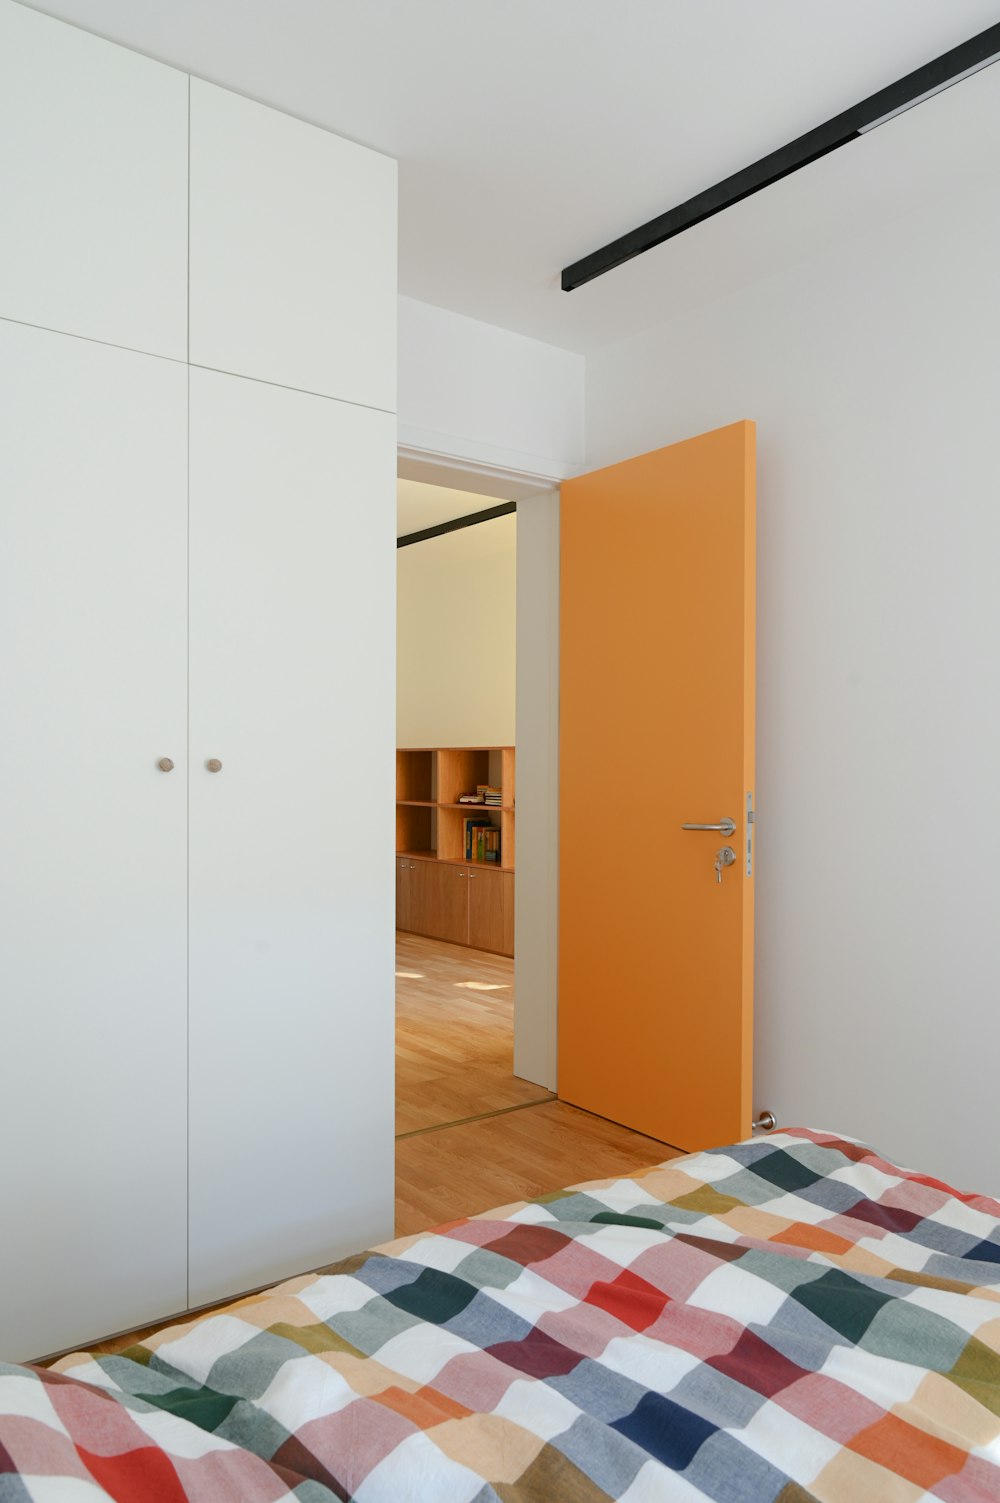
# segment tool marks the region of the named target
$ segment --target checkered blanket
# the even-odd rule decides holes
[[[285,1475],[250,1452],[158,1406],[146,1404],[123,1395],[118,1398],[50,1371],[0,1363],[0,1503],[93,1503],[109,1497],[119,1503],[276,1503],[293,1499],[300,1503],[329,1503],[330,1491],[299,1477]]]
[[[408,1238],[156,1336],[118,1357],[63,1359],[61,1371],[190,1422],[339,1497],[363,1503],[674,1503],[866,1503],[911,1503],[926,1498],[965,1503],[1000,1500],[1000,1204],[897,1168],[854,1141],[798,1130],[670,1161],[639,1177],[587,1185]]]

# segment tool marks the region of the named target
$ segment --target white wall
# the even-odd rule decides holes
[[[397,553],[397,745],[515,745],[515,649],[517,516],[512,514],[401,548]]]
[[[404,459],[428,454],[462,471],[462,481],[413,469],[411,477],[476,490],[476,466],[530,477],[536,490],[580,471],[584,452],[584,356],[403,296],[399,301],[399,370],[398,389],[399,445]],[[497,495],[495,475],[486,474],[482,489]]]
[[[1000,310],[996,279],[1000,229],[1000,182],[994,180],[592,357],[588,362],[588,469],[742,418],[757,419],[759,440],[758,871],[756,1104],[774,1109],[781,1122],[830,1127],[873,1141],[888,1154],[984,1192],[1000,1192],[997,1110],[1000,1051],[1000,988],[996,950],[1000,871],[995,842],[1000,824],[1000,624],[997,411]]]

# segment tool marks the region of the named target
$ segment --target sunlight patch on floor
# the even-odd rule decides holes
[[[482,992],[491,992],[510,989],[509,984],[494,984],[475,981],[465,981],[452,984],[459,988]]]
[[[420,973],[412,971],[396,970],[395,973],[396,978],[407,979],[425,979],[424,973]]]

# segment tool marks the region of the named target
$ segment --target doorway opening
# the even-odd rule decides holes
[[[464,867],[475,876],[455,879],[460,922],[471,926],[443,940],[416,934],[411,907],[408,927],[397,934],[399,1124],[396,1145],[396,1233],[402,1237],[450,1220],[663,1160],[665,1144],[557,1097],[557,949],[559,926],[560,493],[552,478],[403,446],[399,456],[399,476],[423,484],[401,490],[399,535],[408,541],[399,550],[399,752],[419,754],[400,772],[411,778],[397,835],[397,882],[412,875],[410,857],[422,839],[424,876]],[[435,577],[431,566],[450,535],[488,540],[498,525],[508,525],[515,548],[508,554],[506,591],[508,678],[485,650],[467,656],[432,724],[422,718],[430,703],[428,660],[451,661],[474,637],[479,611],[495,626],[501,597],[483,557],[464,566],[458,584]],[[473,909],[486,903],[485,878],[503,876],[517,895],[511,960],[502,943],[476,949]],[[500,827],[500,862],[488,865],[466,862],[464,794],[482,784],[500,788],[500,803],[479,811]],[[506,706],[507,720],[481,718],[473,728],[444,719],[481,695],[483,717]],[[413,620],[436,621],[436,636],[411,631]],[[413,888],[399,895],[401,910],[422,900]],[[422,684],[427,692],[407,698],[411,686]],[[448,1055],[457,1036],[459,1057]],[[468,528],[448,526],[465,517]]]
[[[553,1098],[551,1090],[514,1075],[516,819],[516,505],[498,498],[403,478],[398,483],[396,842],[396,1141],[519,1110]]]

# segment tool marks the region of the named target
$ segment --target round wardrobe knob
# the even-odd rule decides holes
[[[206,764],[207,768],[210,772],[216,773],[221,770],[222,764],[220,760],[216,758],[213,758],[208,760]]]
[[[157,764],[159,769],[164,772],[168,772],[173,770],[175,763],[168,757],[162,757]]]

